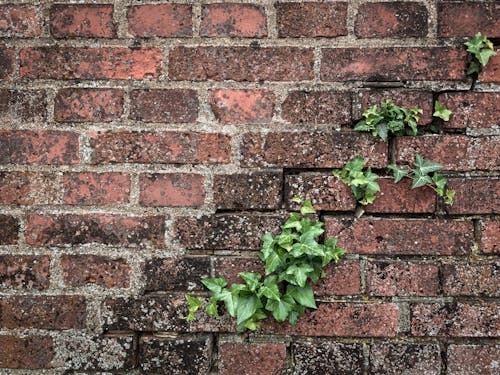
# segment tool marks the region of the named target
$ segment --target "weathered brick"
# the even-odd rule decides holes
[[[362,344],[350,344],[330,342],[299,342],[292,345],[295,374],[307,375],[324,374],[363,374],[364,364],[363,348]]]
[[[266,134],[250,133],[244,134],[241,146],[242,160],[240,164],[244,167],[257,167],[264,166],[268,167],[313,168],[342,168],[349,161],[358,155],[362,156],[373,167],[385,167],[387,163],[387,144],[368,134],[343,133],[331,132],[270,132]]]
[[[433,296],[437,295],[439,286],[439,270],[436,265],[427,263],[382,261],[378,261],[368,263],[366,274],[366,289],[368,294],[374,296]]]
[[[180,164],[189,163],[198,164],[229,163],[231,154],[231,137],[225,134],[186,132],[157,132],[107,131],[89,132],[91,146],[93,150],[91,155],[92,163],[165,163]]]
[[[214,277],[224,277],[227,281],[229,285],[236,283],[244,283],[244,280],[239,277],[237,273],[244,272],[250,272],[259,273],[264,276],[264,264],[258,257],[240,256],[218,256],[213,259]]]
[[[463,296],[461,295],[469,296],[496,297],[500,296],[500,291],[498,287],[500,284],[500,276],[498,271],[500,268],[500,263],[469,263],[445,264],[441,267],[443,290],[444,295]]]
[[[191,256],[179,258],[154,258],[146,260],[145,271],[146,280],[145,285],[146,291],[173,291],[178,290],[183,291],[200,290],[204,290],[204,286],[200,283],[202,279],[210,277],[210,258],[206,256]]]
[[[174,231],[176,237],[186,249],[220,249],[243,250],[256,250],[260,248],[262,236],[268,232],[275,232],[279,227],[283,219],[281,215],[271,214],[268,215],[260,214],[253,215],[249,214],[224,214],[213,216],[204,216],[198,219],[191,217],[178,217],[175,222]]]
[[[200,28],[200,35],[207,37],[233,37],[256,38],[261,38],[267,36],[267,24],[266,15],[263,7],[253,4],[220,3],[218,4],[207,4],[202,6],[202,16]]]
[[[128,30],[132,35],[140,37],[188,37],[192,36],[192,6],[187,4],[148,4],[129,7],[127,12]]]
[[[51,362],[54,355],[54,350],[51,336],[30,336],[20,337],[4,334],[0,336],[0,346],[3,350],[0,350],[0,368],[15,369],[38,369],[51,368]]]
[[[439,1],[438,4],[438,36],[443,37],[471,37],[479,31],[491,38],[496,38],[500,37],[500,10],[495,1],[479,2],[468,1],[452,2]]]
[[[169,53],[169,77],[173,80],[181,80],[202,81],[207,80],[222,81],[226,80],[243,81],[297,81],[310,80],[314,78],[313,68],[314,64],[313,50],[309,48],[283,47],[261,47],[257,48],[247,47],[176,47]]]
[[[81,88],[66,88],[58,91],[55,98],[54,109],[54,115],[57,122],[109,122],[119,119],[123,113],[123,103],[124,105],[123,91],[119,89],[103,89]]]
[[[416,336],[483,337],[497,337],[500,333],[500,317],[498,304],[491,304],[484,303],[480,304],[458,303],[455,302],[451,303],[417,303],[411,305],[411,335]]]
[[[146,206],[160,206],[183,207],[199,207],[204,204],[205,198],[204,178],[202,175],[185,173],[173,173],[165,174],[149,174],[140,176],[140,204]]]
[[[414,374],[437,375],[441,374],[441,358],[439,345],[435,344],[403,344],[381,343],[376,343],[371,345],[370,354],[370,373],[377,374],[397,375],[404,374]]]
[[[0,204],[19,205],[37,205],[52,204],[56,203],[60,195],[56,175],[52,173],[22,172],[9,172],[0,172]]]
[[[318,283],[313,285],[313,288],[315,295],[326,296],[331,296],[354,295],[360,294],[361,290],[361,271],[359,262],[355,261],[349,261],[343,260],[336,264],[332,263],[324,269],[327,277],[319,279]]]
[[[350,219],[345,220],[326,217],[325,221],[326,237],[336,236],[339,240],[337,245],[347,249],[349,253],[368,254],[395,254],[408,255],[412,254],[429,255],[440,255],[467,254],[474,245],[474,230],[472,221],[417,219],[406,220],[398,219],[381,219],[369,218],[358,220],[354,222]]]
[[[354,30],[357,37],[362,38],[389,38],[426,37],[428,30],[428,19],[429,15],[427,9],[423,3],[397,2],[384,2],[382,3],[364,3],[359,6],[357,15],[355,21],[355,26]]]
[[[488,64],[484,67],[479,75],[479,81],[485,83],[496,83],[500,82],[500,55],[499,50],[496,50],[496,56],[494,56],[489,60]]]
[[[221,375],[244,374],[252,375],[269,374],[277,374],[282,372],[286,366],[286,345],[282,343],[253,343],[219,342],[218,348],[219,358],[219,372]]]
[[[277,14],[278,34],[279,37],[290,37],[294,38],[301,37],[335,37],[347,35],[347,2],[323,3],[318,2],[314,3],[302,3],[295,2],[291,3],[278,3],[275,5]]]
[[[79,147],[78,134],[67,131],[57,131],[53,130],[41,131],[19,130],[0,130],[0,164],[52,164],[56,165],[67,164],[76,164],[79,160]]]
[[[286,203],[288,208],[298,209],[299,205],[292,202],[292,198],[298,194],[301,198],[310,200],[316,210],[329,211],[353,211],[356,207],[356,200],[349,187],[340,180],[333,176],[327,176],[315,174],[303,174],[299,175],[292,175],[286,176],[285,183],[285,188],[287,200]]]
[[[481,251],[486,254],[495,254],[500,253],[500,221],[493,221],[483,220],[481,223]]]
[[[60,246],[93,243],[129,247],[164,247],[164,216],[153,216],[133,217],[121,215],[97,214],[86,214],[38,215],[34,214],[27,217],[26,222],[26,242],[33,246]]]
[[[447,374],[452,375],[473,375],[477,374],[488,375],[493,375],[498,373],[498,358],[500,358],[500,345],[489,345],[485,344],[475,345],[470,344],[468,345],[452,344],[448,346],[447,355]]]
[[[326,81],[373,81],[430,80],[466,80],[466,50],[461,48],[441,47],[387,47],[385,48],[346,48],[324,49],[321,64],[321,80]]]
[[[246,209],[279,209],[281,206],[282,174],[277,172],[256,172],[248,174],[233,174],[215,175],[213,186],[214,202],[217,209],[245,210]]]
[[[209,92],[209,99],[212,111],[217,119],[222,123],[229,124],[257,124],[269,122],[272,120],[275,103],[275,96],[270,90],[240,90],[220,89]]]
[[[54,330],[73,329],[81,329],[85,328],[86,314],[86,302],[84,297],[80,296],[61,295],[59,296],[12,296],[0,297],[0,308],[2,312],[0,319],[0,327],[9,329],[20,328],[33,328]]]
[[[187,89],[159,89],[155,90],[133,90],[130,95],[131,105],[130,119],[151,122],[161,122],[184,123],[195,122],[198,115],[198,107],[199,103],[196,90]]]
[[[139,357],[139,366],[142,373],[155,374],[175,375],[190,374],[204,374],[209,372],[211,361],[211,350],[212,340],[211,336],[204,335],[200,336],[179,336],[174,339],[151,336],[145,336],[141,338]]]
[[[45,90],[18,90],[0,89],[0,119],[8,122],[13,121],[22,121],[26,122],[35,121],[44,121],[47,116],[47,112],[46,108],[47,102],[46,97],[47,95]]]
[[[0,6],[0,37],[16,37],[27,38],[41,36],[43,32],[43,21],[42,12],[40,8],[36,6],[26,5],[5,4]]]
[[[412,180],[408,179],[404,179],[395,184],[393,177],[386,177],[377,179],[381,190],[377,194],[374,203],[369,205],[365,206],[365,211],[371,213],[431,213],[435,212],[436,206],[436,194],[432,188],[426,186],[416,189],[411,189]]]
[[[479,214],[500,213],[500,180],[496,179],[478,178],[450,178],[448,181],[448,188],[454,190],[456,193],[453,206],[447,208],[447,212],[455,214]]]
[[[440,95],[438,100],[444,106],[452,112],[449,122],[444,123],[446,128],[470,129],[487,128],[494,128],[498,126],[498,119],[500,116],[500,94],[493,92],[448,92]]]
[[[19,220],[9,215],[0,215],[0,245],[12,245],[17,244],[18,239],[19,225]]]
[[[160,75],[162,66],[162,51],[158,48],[141,48],[111,47],[91,48],[83,47],[79,48],[73,47],[24,47],[20,53],[20,75],[25,78],[40,79],[86,79],[90,80],[107,79],[141,79],[156,78]]]
[[[112,4],[77,4],[73,5],[63,4],[56,4],[51,6],[50,13],[50,27],[51,33],[55,38],[78,37],[107,38],[111,38],[116,37],[117,29],[113,19],[113,12],[114,8]]]
[[[7,48],[0,45],[0,79],[7,79],[12,74],[14,70],[15,58],[15,52],[13,48]]]
[[[321,336],[376,337],[393,337],[397,335],[398,331],[398,324],[399,310],[398,306],[392,303],[352,303],[336,302],[334,303],[323,303],[319,305],[317,310],[308,311],[304,316],[299,319],[296,326],[292,327],[287,323],[282,323],[270,322],[262,326],[262,330],[266,333],[281,334],[304,336]]]
[[[50,275],[49,266],[50,258],[46,256],[14,255],[0,255],[0,289],[31,289],[40,290],[47,289],[50,283],[49,279]]]
[[[65,285],[71,287],[81,287],[91,284],[101,286],[105,288],[127,288],[130,284],[130,267],[124,259],[112,259],[106,256],[86,255],[63,255],[61,259],[62,274]]]
[[[124,173],[112,172],[94,173],[96,172],[69,172],[64,174],[63,178],[64,188],[64,203],[74,205],[121,205],[129,202],[130,186],[130,176]]]
[[[342,93],[331,91],[294,91],[289,93],[282,105],[282,111],[281,115],[284,120],[294,124],[331,124],[338,128],[346,125],[351,122],[351,97],[350,93]]]

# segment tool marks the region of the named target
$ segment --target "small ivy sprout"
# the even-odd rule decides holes
[[[467,70],[467,75],[471,76],[480,72],[482,67],[486,66],[489,60],[492,56],[496,55],[493,44],[487,37],[478,32],[470,41],[463,43],[468,47],[467,50],[469,52],[473,55],[474,59],[470,63]]]
[[[452,111],[449,110],[442,105],[439,101],[435,101],[435,112],[433,113],[433,117],[436,117],[441,119],[444,121],[449,121]]]

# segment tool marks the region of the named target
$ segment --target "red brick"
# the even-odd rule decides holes
[[[366,285],[367,293],[372,296],[437,296],[439,285],[439,268],[435,265],[426,263],[404,262],[377,261],[368,263],[366,274]]]
[[[446,128],[472,129],[485,128],[494,128],[498,126],[498,119],[500,116],[500,94],[493,92],[450,92],[439,96],[439,102],[448,109],[452,111],[452,115],[449,121],[444,124]]]
[[[0,352],[0,368],[15,369],[36,369],[51,368],[51,362],[54,356],[54,350],[51,336],[32,336],[18,337],[4,334],[0,336],[0,346],[2,349]]]
[[[287,121],[294,124],[331,124],[338,128],[343,125],[351,124],[351,97],[350,93],[342,93],[331,91],[313,91],[309,92],[303,91],[294,91],[289,93],[282,105],[282,118]]]
[[[434,107],[432,92],[427,91],[395,90],[370,90],[362,93],[361,102],[362,100],[362,111],[366,110],[374,105],[378,105],[384,100],[390,99],[397,105],[409,108],[419,107],[424,112],[418,116],[420,116],[419,125],[424,125],[429,124],[432,120],[432,115]]]
[[[49,267],[50,258],[47,256],[0,255],[0,288],[5,289],[30,289],[40,290],[47,289],[50,283],[49,278],[50,274]]]
[[[140,48],[112,47],[90,48],[84,47],[80,48],[68,47],[24,47],[19,54],[21,63],[20,76],[35,79],[86,79],[90,80],[107,79],[145,79],[156,78],[160,75],[162,67],[162,51],[158,48]]]
[[[169,53],[169,77],[173,80],[180,80],[203,81],[207,80],[222,81],[226,80],[243,81],[295,81],[312,80],[314,76],[313,68],[314,64],[313,50],[309,48],[283,47],[261,47],[257,48],[247,47],[176,47]]]
[[[333,296],[356,295],[361,293],[361,271],[359,262],[343,260],[336,264],[332,263],[323,270],[326,272],[326,277],[319,280],[317,284],[313,285],[313,288],[315,295],[324,296]]]
[[[43,32],[43,22],[42,11],[39,7],[28,5],[5,4],[0,6],[0,37],[16,37],[27,38],[41,36]]]
[[[448,264],[444,264],[441,269],[443,288],[444,295],[463,296],[497,297],[500,296],[500,291],[498,287],[500,284],[500,278],[498,272],[500,265],[499,263],[469,263]]]
[[[45,90],[18,90],[0,89],[0,118],[6,122],[17,121],[29,122],[32,121],[45,121],[47,116],[46,106],[47,106],[46,94]]]
[[[336,302],[334,303],[323,303],[319,305],[317,310],[308,311],[304,316],[299,319],[296,326],[292,327],[287,323],[279,323],[271,322],[262,326],[262,330],[266,333],[281,334],[303,336],[323,336],[332,337],[336,336],[359,337],[393,337],[397,335],[398,329],[399,307],[393,303],[352,303]]]
[[[243,250],[255,250],[260,249],[262,236],[268,232],[275,232],[281,224],[283,219],[281,215],[247,214],[224,214],[215,216],[204,216],[198,219],[191,217],[178,217],[175,222],[174,227],[175,238],[187,249],[220,249]]]
[[[217,209],[235,210],[258,209],[281,209],[281,195],[283,177],[281,173],[273,172],[255,172],[250,174],[235,174],[215,175],[213,186],[214,202]]]
[[[184,123],[195,122],[198,116],[198,109],[199,103],[196,90],[187,89],[160,89],[156,90],[133,90],[130,95],[131,105],[130,119],[150,122],[161,122]]]
[[[496,50],[496,56],[494,56],[489,60],[488,64],[484,67],[479,75],[479,81],[485,83],[496,83],[500,82],[500,54],[499,50]]]
[[[324,49],[321,64],[321,80],[326,81],[373,81],[430,80],[465,80],[467,54],[465,49],[446,47],[388,47],[384,48],[346,48]]]
[[[428,11],[423,3],[397,2],[385,2],[383,3],[366,3],[359,6],[355,22],[355,33],[358,38],[389,38],[426,37],[428,30]]]
[[[432,188],[427,186],[416,189],[411,189],[412,180],[408,179],[403,179],[395,185],[393,177],[388,177],[384,178],[380,178],[376,181],[379,183],[381,190],[377,193],[375,203],[365,206],[365,211],[372,213],[433,213],[436,209],[436,194]]]
[[[75,164],[79,162],[79,147],[78,134],[67,131],[57,131],[53,130],[41,131],[19,130],[0,130],[0,164],[51,164],[55,165],[70,164]]]
[[[158,216],[130,217],[122,215],[87,214],[88,215],[64,214],[62,215],[29,215],[26,220],[26,240],[29,245],[38,246],[60,246],[93,243],[129,247],[162,247],[164,243],[164,217]]]
[[[51,6],[50,13],[51,24],[50,24],[51,34],[56,38],[76,37],[111,38],[116,37],[117,29],[113,19],[113,4],[80,4],[76,5],[60,4],[56,4]]]
[[[0,79],[7,79],[14,72],[15,56],[15,52],[13,48],[7,48],[0,45]]]
[[[119,205],[129,203],[130,185],[130,176],[127,174],[115,172],[94,173],[94,172],[69,172],[64,174],[64,203],[74,205]]]
[[[500,37],[500,10],[494,1],[481,2],[481,3],[469,1],[453,2],[441,2],[438,3],[438,37],[471,37],[479,31],[491,38],[496,38]]]
[[[323,341],[316,342],[298,342],[292,344],[294,370],[296,374],[305,374],[309,375],[320,374],[362,374],[364,367],[364,360],[363,345],[358,343],[351,344]]]
[[[369,161],[371,167],[385,167],[387,163],[387,144],[367,134],[328,132],[270,132],[266,134],[248,133],[243,135],[243,139],[240,146],[243,159],[240,164],[244,167],[259,167],[263,166],[270,167],[309,168],[342,168],[349,161],[358,155]]]
[[[241,4],[221,3],[219,4],[209,4],[203,5],[202,12],[202,16],[200,28],[200,35],[210,37],[233,37],[256,38],[261,38],[267,36],[267,24],[266,15],[263,7],[252,4]]]
[[[468,221],[418,219],[407,220],[397,219],[363,219],[353,222],[352,219],[341,220],[333,218],[325,218],[326,237],[336,236],[339,240],[338,246],[346,248],[349,253],[365,254],[438,255],[467,254],[474,245],[474,232],[473,223]]]
[[[81,287],[91,284],[101,286],[105,288],[127,288],[130,284],[130,267],[124,259],[112,259],[106,256],[86,255],[63,255],[61,259],[62,274],[65,285],[71,287]]]
[[[230,124],[257,124],[271,122],[275,104],[275,96],[270,90],[236,90],[222,89],[220,90],[214,90],[209,92],[209,99],[212,110],[215,116],[221,123]]]
[[[437,336],[460,337],[497,337],[500,333],[500,324],[497,304],[490,304],[484,303],[480,304],[458,303],[454,302],[452,303],[417,303],[411,305],[411,334],[414,336]]]
[[[205,290],[205,287],[201,284],[201,280],[210,277],[210,258],[206,256],[190,256],[186,257],[166,258],[159,258],[147,259],[144,272],[146,277],[145,287],[146,291],[180,291]]]
[[[440,348],[438,344],[414,344],[380,343],[375,343],[371,345],[370,356],[370,361],[371,373],[376,374],[388,374],[392,375],[405,374],[414,374],[437,375],[441,374],[441,359]]]
[[[0,327],[9,329],[20,328],[30,328],[62,330],[65,329],[83,329],[86,325],[86,302],[84,297],[78,296],[61,295],[59,296],[13,296],[0,298],[0,307],[2,311],[0,318]]]
[[[17,244],[18,239],[19,225],[19,220],[11,216],[7,215],[0,215],[0,245],[13,245]]]
[[[22,172],[0,172],[0,204],[17,205],[36,205],[53,204],[57,203],[60,195],[56,175],[52,173]]]
[[[325,3],[278,3],[275,5],[277,13],[278,37],[290,37],[294,38],[303,37],[335,37],[347,35],[347,2]]]
[[[68,88],[59,90],[55,98],[54,109],[54,115],[57,122],[110,122],[118,119],[122,116],[124,99],[122,90],[116,89],[101,89],[79,88]]]
[[[223,134],[200,133],[190,132],[157,132],[107,131],[89,132],[90,138],[90,144],[93,150],[91,155],[92,163],[159,163],[186,164],[184,163],[202,164],[229,163],[231,154],[231,140],[230,136]]]
[[[500,253],[500,221],[493,221],[483,220],[481,223],[481,251],[486,254],[495,254]]]
[[[258,257],[240,256],[218,256],[213,259],[214,277],[224,277],[227,281],[229,285],[236,283],[244,283],[244,280],[239,277],[237,273],[244,272],[250,272],[259,273],[263,276],[265,273],[264,264]]]
[[[494,345],[481,344],[477,345],[468,345],[452,344],[448,346],[447,355],[447,374],[452,375],[472,375],[476,374],[489,375],[495,375],[498,371],[498,358],[500,358],[500,345]]]
[[[152,336],[145,336],[141,337],[139,357],[139,365],[141,373],[162,375],[179,374],[208,374],[211,366],[212,337],[208,335],[200,336],[179,336],[175,338],[167,338]]]
[[[475,138],[462,135],[428,135],[430,136],[408,137],[401,137],[396,139],[395,148],[395,156],[397,162],[413,164],[415,156],[418,152],[425,160],[433,161],[443,165],[443,170],[460,171],[483,170],[496,170],[500,169],[499,157],[497,152],[500,137],[479,137]]]
[[[283,343],[246,343],[220,342],[218,346],[219,360],[219,374],[224,375],[246,374],[250,375],[273,374],[282,373],[286,366],[286,345]]]
[[[152,4],[148,5],[142,5],[129,7],[127,12],[128,28],[130,33],[135,36],[142,37],[188,37],[192,36],[192,6],[185,4]]]
[[[287,200],[286,203],[289,208],[298,209],[299,205],[291,201],[294,196],[298,195],[305,199],[310,200],[316,210],[327,211],[353,211],[356,207],[356,200],[350,188],[340,180],[333,176],[329,176],[307,173],[309,174],[292,175],[286,176],[285,184],[285,188]]]
[[[205,178],[201,175],[185,173],[171,173],[169,174],[149,174],[140,176],[140,204],[146,206],[194,207],[198,207],[203,206],[206,195],[204,185]]]
[[[447,211],[453,214],[481,214],[500,213],[500,180],[496,179],[478,178],[469,178],[467,179],[453,178],[448,181],[449,188],[455,191],[454,205],[448,208]]]

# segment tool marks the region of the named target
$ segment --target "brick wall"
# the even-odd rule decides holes
[[[480,30],[495,41],[500,41],[500,7],[492,1],[278,2],[268,0],[240,3],[135,1],[131,0],[62,3],[12,0],[0,4],[0,372],[9,374],[10,369],[27,369],[26,374],[76,372],[188,374],[268,374],[281,372],[301,374],[498,374],[500,321],[499,300],[499,177],[500,54],[493,58],[471,90],[472,82],[465,74],[468,57],[462,42]],[[178,316],[185,311],[184,292],[203,292],[200,278],[222,274],[234,282],[240,270],[262,270],[256,255],[263,233],[277,230],[291,207],[291,197],[297,193],[312,199],[330,235],[336,235],[349,254],[315,287],[319,308],[308,312],[295,327],[267,322],[258,333],[237,335],[233,321],[202,319],[189,324]],[[415,151],[443,165],[451,187],[456,190],[455,206],[447,210],[429,189],[412,190],[383,177],[378,200],[358,219],[354,219],[356,204],[349,190],[329,173],[360,154],[380,173],[390,163],[412,161]],[[387,144],[369,135],[351,131],[362,110],[384,98],[425,109],[420,126],[427,130],[436,98],[455,113],[441,134],[399,138]]]

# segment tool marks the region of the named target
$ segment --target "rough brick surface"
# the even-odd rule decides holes
[[[8,215],[0,215],[0,245],[12,245],[17,243],[18,239],[19,223],[18,219]]]
[[[130,177],[128,174],[108,172],[102,173],[83,172],[79,173],[65,173],[63,177],[64,191],[64,202],[73,205],[118,205],[128,203],[130,190]]]
[[[492,375],[498,372],[498,359],[500,356],[500,347],[497,345],[459,345],[453,344],[448,347],[447,353],[448,363],[448,373],[451,375],[470,375],[477,374]]]
[[[476,178],[466,178],[468,179],[453,178],[448,181],[449,188],[456,192],[454,200],[456,203],[451,207],[446,209],[448,212],[458,214],[469,214],[476,213],[481,214],[496,213],[500,213],[500,180],[496,179]]]
[[[5,289],[30,289],[43,290],[48,288],[50,282],[49,278],[50,276],[49,266],[50,258],[47,256],[34,256],[12,255],[0,255],[0,288]]]
[[[447,295],[470,296],[497,297],[500,295],[498,288],[500,277],[498,271],[500,264],[496,263],[459,263],[457,264],[446,264],[441,267],[441,271],[443,287],[443,293]]]
[[[292,348],[295,364],[295,371],[297,374],[312,375],[322,373],[349,374],[362,373],[364,368],[363,359],[363,348],[361,344],[350,344],[330,342],[321,342],[317,343],[303,342],[293,344]]]
[[[133,35],[139,37],[188,37],[192,35],[192,6],[185,4],[150,4],[134,6],[128,8],[127,15],[129,32]]]
[[[286,346],[281,343],[237,343],[225,342],[219,344],[220,355],[219,358],[219,370],[221,375],[240,374],[256,375],[266,373],[278,373],[285,368],[286,352]]]
[[[320,279],[317,284],[313,285],[313,288],[315,295],[324,296],[333,296],[356,295],[361,293],[361,268],[359,262],[355,261],[345,261],[345,260],[338,263],[333,263],[324,269],[326,274],[325,278]]]
[[[5,4],[0,6],[0,36],[5,37],[17,37],[26,38],[39,36],[42,34],[43,26],[43,20],[41,16],[41,10],[39,7],[28,5]]]
[[[500,55],[497,48],[496,52],[496,56],[492,56],[485,68],[484,67],[479,75],[479,81],[485,83],[496,83],[500,82]]]
[[[487,253],[495,254],[500,252],[500,221],[488,221],[486,220],[481,223],[481,249],[483,253]]]
[[[202,7],[202,18],[200,28],[200,35],[206,37],[233,37],[256,38],[261,38],[267,36],[267,24],[265,10],[260,6],[252,4],[242,4],[221,3],[217,4],[207,4]]]
[[[54,355],[53,342],[51,336],[33,336],[19,337],[11,335],[0,335],[0,347],[2,347],[2,351],[0,351],[0,367],[14,369],[38,369],[51,368],[51,361]]]
[[[13,73],[14,69],[14,64],[15,58],[14,53],[14,49],[10,48],[6,48],[2,46],[1,48],[0,46],[0,78],[1,80],[8,79],[11,74]]]
[[[203,205],[205,198],[204,177],[201,175],[183,173],[185,174],[162,174],[140,175],[140,204],[146,206],[160,206],[183,207],[198,207]]]
[[[110,259],[110,257],[89,255],[66,255],[61,258],[62,273],[64,282],[67,286],[74,287],[79,287],[92,284],[101,286],[107,288],[127,288],[130,283],[130,267],[124,259]]]
[[[46,107],[47,103],[46,96],[46,91],[42,90],[16,90],[0,89],[0,119],[4,121],[42,121],[46,119],[47,115],[47,111]]]
[[[56,175],[51,173],[17,172],[0,172],[0,204],[15,205],[39,205],[56,203],[60,193]]]
[[[438,345],[434,344],[418,345],[420,344],[392,344],[378,343],[371,346],[370,355],[370,364],[371,372],[375,374],[386,374],[390,375],[409,374],[416,374],[437,375],[441,374],[441,360],[440,349]]]
[[[490,38],[496,38],[500,37],[500,11],[497,4],[493,1],[488,1],[481,3],[471,1],[451,2],[440,1],[438,4],[438,35],[441,37],[471,37],[479,31]]]
[[[78,37],[112,38],[116,36],[116,26],[113,20],[113,5],[109,4],[98,5],[96,4],[81,4],[76,5],[56,4],[51,7],[50,12],[50,17],[51,21],[50,26],[51,33],[55,38]]]

